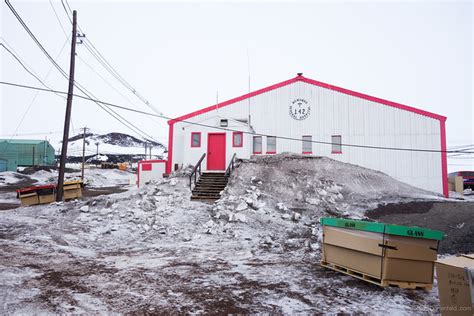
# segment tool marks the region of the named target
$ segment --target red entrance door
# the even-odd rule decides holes
[[[207,170],[225,170],[226,141],[226,133],[209,133],[208,136],[207,162]]]

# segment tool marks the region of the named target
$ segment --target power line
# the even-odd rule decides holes
[[[67,75],[64,70],[60,67],[47,51],[31,31],[8,0],[5,0],[5,2],[9,8],[16,18],[27,32],[29,35],[50,61],[58,70],[62,74],[67,77]]]
[[[34,35],[28,27],[21,17],[8,0],[5,0],[5,2],[9,8],[16,18],[42,51],[65,78],[68,80],[68,76],[64,70],[59,66],[42,45]],[[154,138],[139,128],[134,125],[126,119],[107,106],[96,102],[96,104],[113,117],[125,126],[141,137],[145,139],[150,139],[154,140]],[[74,84],[82,93],[92,100],[97,98],[83,86],[76,81],[75,80]],[[64,8],[64,2],[63,5]]]
[[[65,36],[68,37],[68,33],[65,29],[56,11],[52,2],[52,0],[49,0],[50,5],[59,24]]]
[[[116,92],[125,100],[131,105],[135,107],[137,106],[126,96],[117,88],[113,85],[97,71],[79,55],[77,55],[77,56],[81,62],[93,72],[103,81],[111,88]],[[147,116],[147,118],[151,119],[152,121],[161,125],[164,127],[163,123],[157,121],[151,117]]]
[[[72,25],[72,18],[70,17],[68,12],[66,8],[63,0],[61,0],[61,3],[63,7],[67,14],[69,20]],[[72,15],[72,12],[71,13]]]
[[[13,49],[4,38],[1,39],[5,43],[0,43],[0,45],[31,75],[38,80],[41,84],[47,88],[49,88],[49,86],[45,84],[43,80],[46,80],[49,75],[51,71],[53,66],[52,65],[42,81],[34,72],[18,55],[13,52]],[[17,132],[22,124],[39,94],[40,91],[37,90],[34,95],[29,104],[26,110],[23,114],[21,118],[14,131],[14,135],[11,135],[10,139],[11,141],[16,134],[17,136]],[[56,59],[60,56],[67,42],[66,41],[60,51]],[[6,151],[9,145],[7,144],[2,152]],[[60,94],[55,94],[62,98],[66,98]]]
[[[469,144],[471,145],[463,145],[455,146],[451,146],[448,148],[455,149],[466,148],[470,148],[474,147],[474,144]]]
[[[85,37],[84,46],[105,69],[125,87],[129,90],[143,103],[159,115],[163,115],[163,112],[158,109],[152,104],[142,95],[126,80],[120,74],[107,60],[96,47],[89,38]],[[68,9],[67,10],[63,0],[61,0],[65,12],[72,24],[72,21],[70,15],[72,11],[67,1],[65,1]],[[84,33],[80,26],[78,25],[79,30]]]
[[[165,116],[129,108],[115,104],[74,94],[74,96],[83,99],[106,105],[120,109],[145,115],[149,115],[168,120],[173,120],[176,122],[181,122],[203,127],[226,131],[235,132],[257,136],[274,137],[279,139],[303,142],[302,139],[284,136],[273,135],[251,132],[215,126],[184,120],[175,119]],[[304,142],[309,142],[318,144],[333,145],[335,144],[347,147],[388,150],[399,151],[419,152],[440,153],[459,153],[474,154],[474,151],[454,150],[442,150],[420,149],[409,148],[377,146],[342,143],[336,143],[320,141],[308,141],[304,140]],[[67,92],[47,89],[14,83],[1,81],[0,84],[22,88],[35,90],[36,89],[43,91],[67,94]]]
[[[2,47],[16,60],[24,69],[26,71],[45,87],[49,89],[52,89],[47,85],[45,84],[43,80],[39,78],[39,76],[34,73],[31,69],[31,67],[27,66],[25,62],[17,55],[10,50],[6,45],[8,45],[9,46],[5,39],[3,38],[1,39],[5,42],[4,43],[0,43],[1,48]],[[60,97],[64,98],[63,96]]]
[[[63,132],[64,131],[50,131],[46,132],[40,132],[24,133],[6,134],[4,134],[0,135],[0,136],[7,137],[14,136],[12,137],[19,136],[29,136],[46,135],[59,134]]]

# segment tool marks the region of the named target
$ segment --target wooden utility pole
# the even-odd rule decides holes
[[[84,127],[83,130],[83,144],[82,161],[81,179],[83,182],[84,180],[84,174],[85,156],[85,136],[87,129],[87,127]]]
[[[56,201],[62,201],[63,197],[63,187],[64,181],[65,165],[67,154],[67,150],[69,134],[69,130],[71,113],[72,105],[74,82],[75,58],[76,43],[77,31],[77,13],[75,9],[73,12],[73,18],[72,39],[71,44],[70,65],[69,82],[67,103],[64,126],[62,146],[60,161]]]
[[[96,147],[96,166],[97,168],[99,157],[99,142],[97,142],[95,143]]]

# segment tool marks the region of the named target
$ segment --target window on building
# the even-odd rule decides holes
[[[199,132],[195,132],[191,133],[191,147],[201,147],[201,133]]]
[[[272,154],[276,153],[276,137],[272,136],[267,136],[267,154]]]
[[[253,153],[256,154],[261,154],[262,152],[262,137],[260,136],[254,136],[253,139]]]
[[[302,146],[302,153],[305,154],[312,154],[312,136],[302,136],[302,141],[303,139]]]
[[[233,135],[233,147],[243,147],[243,133],[241,132],[234,132]]]
[[[331,139],[332,147],[332,153],[337,154],[343,153],[342,152],[342,137],[339,135],[333,135]]]

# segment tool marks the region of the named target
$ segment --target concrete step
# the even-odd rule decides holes
[[[220,197],[220,195],[218,194],[193,194],[192,197],[203,197],[212,198],[219,199]]]
[[[203,198],[201,197],[212,198],[219,199],[220,197],[220,195],[218,194],[193,194],[192,197],[199,197]]]
[[[203,176],[199,177],[199,180],[214,180],[227,181],[227,178],[223,177],[201,177]]]
[[[223,186],[227,185],[227,182],[223,181],[198,181],[197,185],[198,184],[205,185],[225,185]]]
[[[211,203],[214,202],[220,198],[221,197],[201,197],[193,196],[192,195],[191,200],[198,200],[202,202],[206,202],[206,201]]]
[[[213,202],[220,199],[220,192],[224,190],[227,185],[228,180],[224,173],[202,173],[199,178],[198,182],[192,191],[191,200],[197,200],[201,201],[206,202],[206,201]]]
[[[208,194],[219,195],[222,190],[219,191],[217,190],[210,191],[206,190],[194,190],[192,193],[192,195],[199,195],[203,194],[204,195]]]
[[[226,176],[224,175],[213,175],[201,174],[200,178],[201,177],[208,178],[226,178]]]
[[[199,183],[195,185],[198,187],[226,187],[227,185],[227,183]]]

